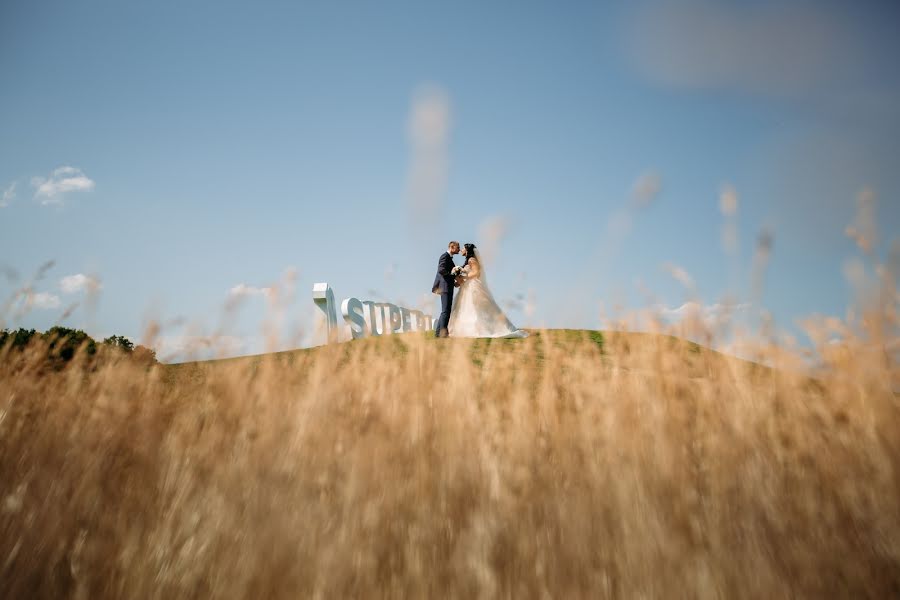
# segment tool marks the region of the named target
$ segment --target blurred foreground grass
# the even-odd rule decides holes
[[[789,352],[764,347],[764,367],[663,335],[547,330],[523,340],[435,340],[415,333],[255,357],[148,367],[128,360],[78,358],[60,372],[41,369],[40,348],[2,356],[0,363],[0,598],[180,598],[397,597],[895,597],[900,595],[900,425],[894,363],[872,344],[835,346],[816,380],[801,371]]]

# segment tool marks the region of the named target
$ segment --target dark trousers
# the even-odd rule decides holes
[[[441,313],[435,325],[435,335],[439,337],[443,334],[446,335],[449,324],[453,298],[454,288],[450,287],[448,292],[445,292],[440,295],[441,299]]]

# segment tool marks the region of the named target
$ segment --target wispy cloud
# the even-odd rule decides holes
[[[720,318],[726,315],[747,311],[752,306],[748,303],[729,304],[725,303],[702,304],[698,302],[691,301],[683,304],[677,307],[669,307],[662,305],[657,307],[658,312],[661,316],[669,318],[682,318],[692,314],[699,315],[705,319],[716,318]]]
[[[70,192],[83,191],[89,191],[95,188],[95,182],[85,175],[81,169],[69,166],[63,166],[56,169],[47,177],[33,177],[31,183],[35,190],[34,198],[43,205],[60,204],[64,201],[65,195]]]
[[[101,285],[99,281],[95,277],[79,273],[63,277],[58,284],[63,293],[68,294],[73,294],[84,291],[95,292],[100,289]]]
[[[45,309],[55,309],[60,307],[61,301],[59,297],[53,294],[46,292],[29,292],[26,296],[26,307],[30,308]]]
[[[246,347],[246,341],[240,337],[227,335],[209,335],[178,335],[160,336],[154,339],[151,345],[162,361],[175,361],[193,357],[199,358],[235,356],[241,353]]]
[[[772,318],[770,313],[759,305],[751,302],[739,302],[725,298],[721,301],[708,304],[701,301],[688,301],[680,305],[672,306],[660,303],[650,304],[646,309],[625,311],[620,315],[609,316],[601,309],[601,329],[673,334],[682,339],[698,342],[725,354],[755,360],[753,351],[757,346],[755,332],[765,331],[760,323],[770,323]]]
[[[3,190],[2,195],[0,195],[0,208],[8,207],[16,197],[16,189],[17,183],[13,181],[8,187]]]
[[[249,286],[243,283],[239,283],[230,289],[228,295],[233,298],[240,298],[256,296],[261,296],[270,297],[273,292],[273,288],[269,287],[259,287]]]

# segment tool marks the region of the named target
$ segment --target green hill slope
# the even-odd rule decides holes
[[[694,378],[719,376],[725,367],[747,375],[769,372],[767,367],[730,356],[672,336],[644,333],[567,329],[530,330],[530,337],[525,339],[455,338],[436,339],[432,333],[421,334],[415,333],[365,338],[332,345],[240,357],[197,361],[167,365],[168,377],[183,377],[218,369],[246,368],[254,369],[266,361],[281,365],[309,365],[321,360],[347,361],[351,355],[367,362],[403,359],[412,351],[426,351],[443,360],[465,354],[474,366],[483,367],[487,361],[502,362],[506,359],[512,360],[511,367],[527,371],[540,371],[548,354],[576,356],[590,359],[583,366],[587,368],[617,369],[635,374],[652,375],[654,368],[677,369],[681,375]],[[649,359],[665,354],[670,360],[662,365]]]

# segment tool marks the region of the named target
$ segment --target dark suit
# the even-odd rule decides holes
[[[455,279],[451,272],[455,265],[452,256],[449,252],[445,252],[440,256],[437,271],[433,285],[432,291],[436,294],[440,294],[442,311],[438,319],[435,324],[435,332],[437,336],[446,333],[449,323],[455,284]]]

